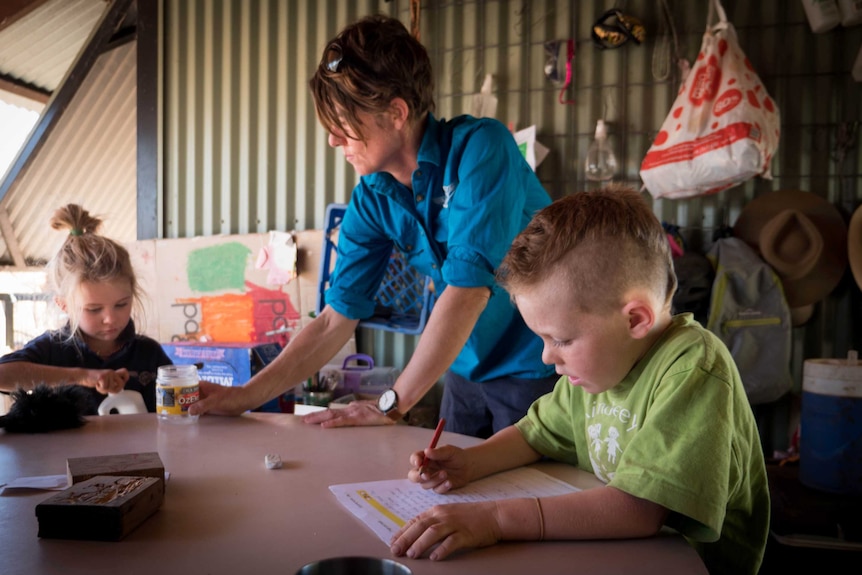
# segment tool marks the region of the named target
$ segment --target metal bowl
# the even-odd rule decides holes
[[[296,572],[296,575],[412,575],[412,571],[404,565],[389,559],[368,557],[334,557],[308,563]]]

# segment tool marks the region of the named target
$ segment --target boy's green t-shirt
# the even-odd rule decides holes
[[[768,536],[770,505],[765,463],[756,423],[732,357],[720,339],[692,319],[691,314],[681,314],[620,384],[608,391],[593,396],[570,384],[567,377],[560,378],[553,392],[537,400],[523,419],[515,424],[528,443],[541,454],[594,473],[600,480],[627,493],[660,504],[671,511],[667,525],[681,532],[700,554],[711,573],[758,573]]]

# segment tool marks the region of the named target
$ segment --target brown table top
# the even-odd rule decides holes
[[[39,539],[35,506],[55,492],[33,491],[0,495],[0,571],[5,575],[121,573],[131,574],[292,575],[304,564],[327,557],[356,555],[392,558],[387,547],[369,528],[342,507],[328,489],[329,485],[406,477],[408,453],[427,445],[433,430],[406,426],[328,429],[302,423],[296,415],[253,413],[234,418],[205,416],[195,425],[160,424],[154,414],[91,417],[83,428],[38,435],[0,434],[0,485],[25,476],[65,474],[67,458],[157,451],[170,475],[162,508],[120,542]],[[417,575],[433,574],[616,573],[707,573],[695,551],[678,535],[669,534],[643,540],[523,543],[513,542],[460,554],[443,562],[397,558]],[[598,486],[596,477],[562,464],[538,464],[539,469],[581,488]],[[439,443],[469,446],[480,440],[445,432]],[[266,470],[263,459],[267,453],[278,453],[284,462],[282,470]]]

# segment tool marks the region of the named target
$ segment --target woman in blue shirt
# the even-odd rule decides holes
[[[527,328],[505,291],[495,284],[494,275],[513,238],[527,225],[534,213],[551,202],[511,135],[499,121],[462,116],[448,121],[433,117],[433,85],[430,61],[424,48],[397,19],[376,15],[348,26],[328,44],[310,84],[319,120],[328,132],[329,145],[340,148],[361,177],[353,192],[339,232],[337,258],[322,314],[298,334],[277,359],[241,388],[204,387],[195,411],[234,414],[253,407],[304,381],[336,354],[352,335],[359,320],[373,315],[374,299],[395,246],[418,272],[432,277],[438,297],[415,352],[391,390],[378,401],[357,401],[342,410],[330,410],[305,416],[305,421],[327,427],[391,424],[399,419],[445,374],[441,414],[449,431],[484,437],[522,418],[533,400],[554,388],[554,369],[541,361],[541,341]]]

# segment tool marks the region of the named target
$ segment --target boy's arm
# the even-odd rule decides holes
[[[480,444],[466,449],[467,457],[470,462],[469,481],[474,481],[495,473],[533,463],[539,460],[541,455],[528,444],[516,427],[512,425],[501,430]]]
[[[434,506],[413,518],[397,532],[390,542],[390,549],[395,556],[420,557],[429,551],[431,560],[444,559],[458,549],[487,546],[503,540],[533,541],[550,539],[563,540],[590,539],[623,539],[656,535],[663,525],[668,513],[665,508],[653,502],[637,498],[614,487],[598,487],[554,497],[507,499],[474,503],[455,503]]]
[[[613,487],[606,486],[553,497],[541,498],[539,502],[534,499],[516,499],[499,501],[497,508],[497,522],[500,527],[500,540],[535,540],[541,538],[547,540],[605,539],[648,537],[656,534],[665,522],[669,510],[658,504],[633,496]],[[533,517],[532,521],[523,519]]]
[[[668,510],[653,502],[635,497],[613,487],[605,486],[554,497],[513,499],[468,503],[443,504],[432,507],[412,519],[394,535],[390,543],[391,551],[397,556],[419,557],[430,551],[431,560],[443,559],[458,549],[492,545],[501,540],[560,540],[632,538],[653,536],[660,530],[668,515]],[[487,465],[483,469],[490,469],[492,465]]]

